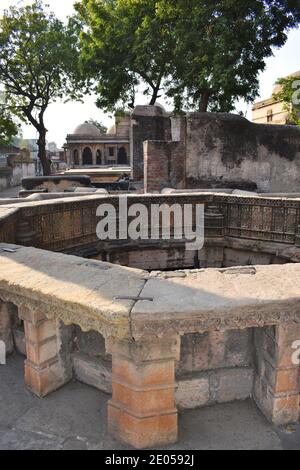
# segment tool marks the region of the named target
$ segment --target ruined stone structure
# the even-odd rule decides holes
[[[144,144],[145,165],[144,176],[146,192],[155,192],[167,187],[179,189],[222,188],[240,189],[267,193],[294,192],[299,192],[300,186],[300,130],[298,126],[272,126],[260,124],[254,124],[239,116],[219,113],[192,113],[180,118],[176,117],[170,117],[172,136],[172,140],[149,141]]]
[[[29,150],[25,149],[21,149],[14,146],[8,147],[0,146],[0,191],[13,187],[20,186],[22,178],[27,177],[34,177],[36,173],[35,170],[35,163],[31,158]]]
[[[130,174],[135,183],[144,182],[145,192],[159,192],[167,186],[175,189],[226,188],[239,189],[264,193],[293,192],[300,192],[300,129],[296,126],[287,126],[255,124],[240,116],[220,113],[191,113],[181,116],[174,116],[166,112],[161,106],[137,106],[131,114],[116,118],[116,123],[107,135],[101,135],[96,127],[86,124],[79,126],[75,133],[67,137],[68,165],[75,168],[73,175],[98,168],[97,176],[88,172],[95,184],[104,180],[111,181],[116,180],[116,173],[106,167],[110,165],[122,166],[121,174]],[[122,148],[126,151],[127,159],[119,157]]]
[[[176,441],[178,429],[177,410],[252,398],[269,420],[279,425],[297,422],[299,418],[299,366],[295,358],[294,343],[300,339],[300,198],[247,196],[214,192],[184,193],[170,193],[159,195],[127,195],[128,208],[138,202],[148,207],[152,204],[205,205],[205,247],[198,251],[185,251],[185,240],[123,240],[101,241],[96,237],[97,209],[100,204],[114,204],[119,215],[119,198],[105,194],[50,200],[16,202],[0,206],[0,340],[6,341],[8,353],[16,346],[25,356],[25,381],[29,388],[39,396],[45,396],[75,377],[112,395],[108,410],[108,428],[112,434],[138,448],[168,444]]]

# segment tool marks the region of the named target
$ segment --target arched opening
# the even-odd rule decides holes
[[[102,165],[102,155],[101,150],[98,149],[96,155],[96,164],[98,165]]]
[[[79,153],[77,149],[75,149],[73,153],[73,161],[74,165],[79,165]]]
[[[89,147],[86,147],[83,152],[83,165],[91,165],[93,164],[93,160],[92,151]]]
[[[127,163],[127,153],[124,147],[121,147],[118,152],[118,164],[121,165],[126,165]]]

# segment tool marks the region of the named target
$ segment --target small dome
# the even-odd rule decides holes
[[[115,135],[116,133],[116,126],[115,124],[111,126],[110,126],[107,131],[107,135]]]
[[[81,135],[88,136],[99,137],[101,134],[99,130],[94,124],[88,123],[84,123],[76,127],[73,134],[76,135]]]

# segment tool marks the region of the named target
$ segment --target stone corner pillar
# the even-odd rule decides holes
[[[178,425],[177,411],[175,403],[175,361],[179,360],[180,346],[180,336],[170,336],[159,338],[147,338],[134,342],[109,339],[107,343],[108,352],[112,354],[112,380],[113,396],[108,405],[108,425],[109,431],[114,437],[139,449],[175,443],[177,439]]]
[[[25,383],[33,393],[40,397],[43,397],[56,390],[62,386],[70,380],[59,356],[60,342],[59,321],[55,319],[50,320],[40,311],[32,310],[22,306],[19,310],[19,316],[24,322],[27,358],[25,362]]]
[[[254,398],[258,406],[264,413],[268,420],[279,426],[297,423],[300,417],[299,398],[299,389],[300,367],[296,348],[297,342],[299,351],[300,331],[300,323],[288,323],[278,326],[270,327],[259,329],[255,331],[256,362],[256,372],[254,386]]]

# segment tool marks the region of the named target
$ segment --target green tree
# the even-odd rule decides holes
[[[277,100],[283,101],[284,105],[284,109],[289,112],[289,124],[296,125],[300,125],[300,73],[297,77],[296,75],[290,77],[282,78],[277,81],[277,85],[280,85],[281,89],[273,95],[273,98]]]
[[[3,145],[9,145],[11,144],[14,137],[17,136],[18,132],[18,127],[16,123],[13,119],[1,105],[0,107],[0,144]]]
[[[98,96],[98,106],[110,111],[120,108],[134,107],[136,92],[141,89],[145,96],[150,96],[150,104],[154,104],[160,96],[160,92],[168,78],[170,73],[170,56],[172,49],[168,27],[164,21],[156,15],[156,2],[152,0],[83,0],[75,5],[82,23],[83,30],[81,35],[82,45],[82,65],[86,75],[96,83],[95,90]]]
[[[107,127],[100,122],[93,119],[90,119],[85,122],[93,125],[97,127],[102,134],[106,134],[107,130],[108,130]]]
[[[177,109],[185,106],[202,111],[220,111],[229,112],[234,109],[236,100],[242,98],[248,102],[253,101],[259,93],[258,73],[265,69],[265,59],[273,54],[272,48],[284,46],[289,29],[298,25],[300,17],[300,1],[280,0],[218,0],[213,2],[206,0],[157,0],[157,14],[169,24],[173,39],[173,64],[172,81],[166,94],[174,98]]]
[[[51,103],[66,96],[73,100],[78,96],[75,92],[79,84],[78,65],[78,39],[76,29],[71,21],[67,26],[50,13],[44,9],[43,4],[40,0],[36,0],[29,6],[19,8],[13,7],[6,11],[0,19],[0,81],[5,88],[7,107],[8,112],[33,125],[38,133],[38,155],[41,161],[44,174],[48,176],[51,172],[50,163],[46,156],[46,139],[47,129],[45,123],[45,113]]]
[[[249,102],[254,100],[258,93],[258,75],[265,67],[265,59],[273,54],[272,47],[282,47],[286,41],[289,29],[298,25],[300,17],[300,7],[299,0],[175,0],[82,0],[76,6],[82,25],[82,64],[87,75],[97,83],[98,105],[108,109],[116,108],[120,103],[133,106],[136,90],[143,84],[147,85],[143,93],[151,95],[150,105],[154,103],[162,92],[174,101],[176,109],[190,108],[202,111],[232,111],[237,99],[242,98]]]

